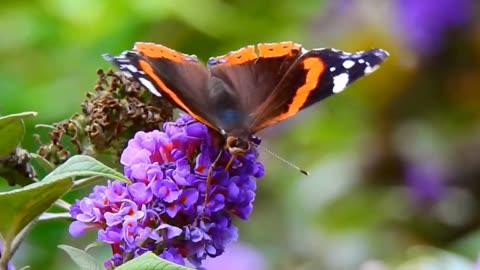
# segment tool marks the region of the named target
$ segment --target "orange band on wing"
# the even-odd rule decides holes
[[[289,56],[293,55],[294,52],[298,52],[300,50],[301,46],[298,44],[294,43],[290,41],[291,42],[284,42],[268,44],[264,43],[258,44],[257,46],[259,53],[259,57],[267,58],[276,57]]]
[[[188,55],[181,53],[169,48],[162,45],[150,43],[143,43],[139,42],[135,44],[134,49],[139,52],[148,57],[155,58],[165,58],[175,62],[184,62],[186,58],[191,58],[196,60],[196,57],[192,55]]]
[[[257,59],[257,57],[254,46],[250,45],[250,46],[245,47],[237,51],[231,52],[223,56],[212,58],[216,61],[220,61],[218,60],[225,61],[226,66],[227,65],[231,65],[242,64]]]
[[[316,57],[311,57],[303,60],[304,71],[307,71],[306,75],[305,82],[297,91],[292,101],[289,105],[287,111],[283,113],[278,116],[271,119],[261,126],[263,128],[283,120],[287,118],[296,114],[304,105],[306,103],[310,93],[316,89],[319,81],[320,75],[323,73],[325,66],[321,59]]]
[[[192,112],[174,92],[164,84],[162,80],[158,77],[150,64],[144,60],[139,60],[139,65],[142,70],[154,81],[157,87],[161,88],[162,92],[164,93],[174,101],[179,107],[190,115],[197,120],[203,123],[216,130],[219,130],[213,126],[207,121],[198,115]]]

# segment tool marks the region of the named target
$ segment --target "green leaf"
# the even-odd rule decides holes
[[[0,118],[0,136],[1,140],[0,145],[0,158],[13,152],[22,140],[24,133],[24,129],[23,118],[31,116],[35,116],[38,114],[35,112],[23,112],[25,113],[13,114],[1,117]]]
[[[41,168],[47,173],[49,173],[54,170],[55,166],[49,161],[43,157],[35,153],[31,153],[29,154],[31,158],[31,159],[36,161]]]
[[[56,179],[69,178],[79,176],[101,176],[107,178],[113,179],[117,179],[127,183],[131,183],[131,181],[122,174],[98,161],[90,156],[82,155],[76,155],[67,160],[66,162],[58,167],[44,178],[42,182],[55,180]]]
[[[148,252],[128,262],[115,269],[120,270],[135,270],[139,269],[146,270],[190,270],[192,269],[171,262],[160,258],[151,252]]]
[[[98,261],[92,256],[85,251],[71,246],[65,245],[59,245],[58,247],[66,252],[75,263],[83,270],[102,270],[104,269],[103,265],[100,265]]]
[[[40,182],[29,185],[22,188],[7,192],[0,193],[0,204],[3,208],[0,212],[0,233],[3,237],[4,241],[11,242],[18,233],[26,226],[41,214],[51,207],[54,202],[60,198],[73,186],[73,181],[67,177],[63,179],[57,179],[47,182]]]

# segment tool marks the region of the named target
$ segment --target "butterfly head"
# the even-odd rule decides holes
[[[245,154],[250,148],[250,142],[239,137],[233,136],[227,136],[226,138],[225,147],[231,154],[236,156]]]

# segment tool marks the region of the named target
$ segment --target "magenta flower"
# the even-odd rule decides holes
[[[96,186],[89,197],[78,200],[72,206],[70,212],[75,221],[70,225],[70,233],[74,236],[78,236],[89,230],[98,229],[98,240],[111,245],[112,257],[105,262],[105,266],[111,269],[123,263],[125,259],[135,257],[152,250],[162,258],[184,265],[186,259],[196,266],[200,266],[204,258],[220,256],[228,244],[236,240],[238,236],[237,228],[232,224],[233,215],[247,220],[252,210],[255,197],[256,179],[262,177],[264,173],[263,165],[256,161],[257,154],[254,148],[245,155],[235,157],[230,168],[224,169],[230,158],[230,154],[226,150],[213,171],[211,184],[208,189],[208,199],[205,205],[207,171],[223,146],[212,144],[213,138],[206,126],[193,120],[189,115],[182,115],[173,123],[165,123],[164,131],[138,132],[129,142],[120,159],[124,167],[124,173],[134,184],[128,185],[119,181],[109,181],[107,186]]]

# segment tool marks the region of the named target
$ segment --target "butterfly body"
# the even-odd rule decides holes
[[[332,49],[319,49],[307,50],[297,43],[290,42],[250,45],[222,56],[209,58],[206,67],[200,63],[196,56],[184,54],[158,44],[140,42],[135,44],[132,50],[125,51],[118,56],[104,55],[106,59],[117,65],[120,69],[136,79],[155,95],[168,98],[181,109],[223,136],[225,148],[235,155],[246,152],[254,140],[253,135],[260,130],[288,118],[329,96],[340,92],[352,82],[372,72],[388,57],[388,53],[380,49],[350,53]]]

